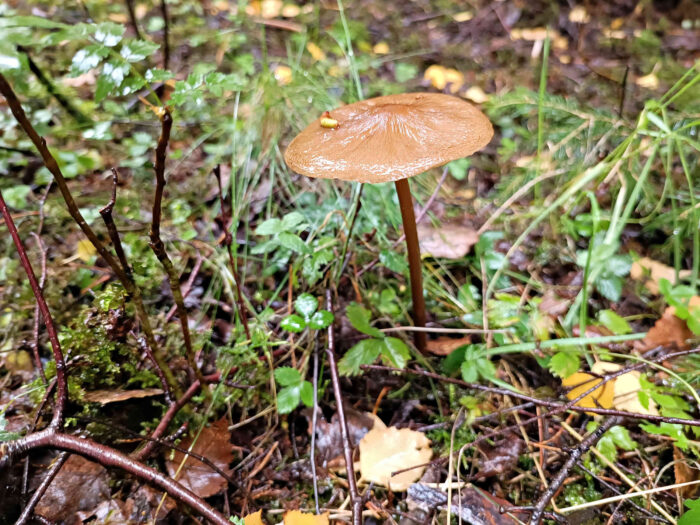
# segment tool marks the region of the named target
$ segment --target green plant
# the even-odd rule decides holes
[[[304,380],[301,374],[297,369],[290,367],[280,367],[275,369],[274,376],[278,384],[283,387],[277,392],[277,409],[280,414],[284,414],[289,413],[297,407],[300,401],[309,407],[313,406],[313,385],[308,381]]]
[[[326,328],[333,322],[334,318],[333,314],[326,310],[318,310],[318,300],[312,295],[308,293],[303,293],[295,301],[294,306],[297,314],[292,314],[282,320],[281,327],[289,332],[299,333],[308,328],[315,330],[320,330]]]
[[[370,364],[380,357],[387,365],[403,369],[410,357],[409,349],[402,340],[394,337],[388,337],[380,330],[370,325],[371,312],[360,305],[352,302],[346,309],[347,317],[354,328],[371,337],[361,341],[352,347],[338,362],[338,369],[341,375],[355,375],[360,373],[360,366]]]
[[[691,299],[697,295],[695,290],[690,286],[680,285],[673,287],[667,279],[663,278],[659,282],[659,289],[669,305],[675,307],[675,316],[686,321],[689,329],[696,335],[700,335],[700,304],[691,304]]]

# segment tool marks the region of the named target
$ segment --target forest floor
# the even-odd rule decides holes
[[[330,520],[408,525],[450,520],[478,524],[700,523],[700,3],[696,0],[585,2],[416,0],[335,2],[142,0],[61,2],[10,0],[0,9],[0,188],[23,248],[9,235],[0,235],[0,523],[201,523],[202,515],[213,523],[323,525]],[[283,154],[294,136],[328,110],[369,97],[417,91],[448,93],[478,106],[494,124],[494,138],[480,152],[412,178],[428,318],[426,351],[414,347],[411,290],[395,186],[309,179],[287,168]],[[39,282],[33,287],[18,254],[26,253]],[[52,318],[38,312],[44,298]]]

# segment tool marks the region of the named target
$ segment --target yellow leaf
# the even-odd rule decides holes
[[[568,17],[570,22],[579,23],[587,23],[590,19],[590,18],[584,6],[575,6],[570,12]]]
[[[384,41],[377,43],[373,48],[373,52],[376,54],[387,54],[390,52],[390,48],[388,44]]]
[[[301,13],[301,9],[299,6],[292,4],[288,4],[283,7],[281,12],[282,16],[288,18],[292,18],[297,17]]]
[[[653,90],[658,88],[659,84],[658,76],[653,72],[649,74],[641,77],[636,78],[636,84],[642,87]]]
[[[476,86],[472,86],[464,93],[463,97],[474,102],[478,104],[484,103],[484,102],[488,101],[489,97],[480,87]]]
[[[422,433],[405,428],[401,429],[394,427],[383,428],[375,425],[362,439],[359,444],[360,454],[360,468],[362,479],[385,486],[396,492],[407,490],[409,486],[420,478],[425,469],[425,465],[433,457],[429,439]],[[405,469],[410,469],[393,476],[392,473]]]
[[[284,525],[329,525],[329,512],[319,515],[317,515],[296,510],[285,512],[283,519]]]
[[[638,393],[641,389],[640,378],[642,374],[638,371],[632,371],[619,376],[609,382],[613,384],[613,398],[612,405],[615,409],[638,413],[653,415],[658,415],[656,403],[650,398],[648,408],[644,408],[639,400]],[[594,373],[602,376],[608,373],[619,371],[622,367],[614,363],[599,361],[593,365],[592,370]]]
[[[90,241],[85,239],[78,241],[77,245],[76,254],[78,258],[84,262],[88,262],[96,253],[96,249]]]
[[[262,510],[257,511],[257,512],[249,514],[244,517],[244,525],[264,525],[264,524],[261,518]]]
[[[316,44],[312,42],[307,42],[306,48],[312,57],[316,61],[320,61],[325,60],[326,56],[325,52]]]
[[[289,84],[292,80],[292,70],[288,66],[280,65],[274,69],[274,76],[276,80],[279,85],[285,85]]]
[[[614,393],[614,386],[610,380],[605,385],[593,391],[575,403],[576,406],[587,408],[611,408],[613,403]],[[561,381],[564,387],[573,387],[566,395],[568,399],[572,400],[577,398],[594,386],[600,384],[602,380],[588,373],[577,372]]]
[[[448,68],[438,65],[429,66],[424,73],[424,79],[437,89],[442,90],[449,85],[449,90],[452,94],[458,92],[462,87],[464,83],[464,77],[460,72],[454,69]]]

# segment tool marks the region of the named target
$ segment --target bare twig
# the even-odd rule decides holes
[[[164,24],[163,29],[163,69],[166,70],[169,68],[170,54],[169,31],[169,19],[166,0],[161,0],[160,3],[161,15],[163,19]]]
[[[118,177],[118,172],[116,168],[112,168],[112,191],[110,200],[107,205],[100,209],[99,212],[107,228],[109,237],[114,247],[115,251],[125,273],[131,277],[131,270],[127,260],[113,216],[113,210],[116,203],[116,193],[119,180]]]
[[[314,346],[313,363],[313,374],[312,381],[313,395],[311,440],[310,447],[310,460],[312,473],[314,494],[314,499],[316,514],[321,515],[320,510],[318,492],[318,483],[315,457],[316,439],[317,424],[319,407],[318,404],[318,368],[319,363],[318,354],[318,339]]]
[[[48,384],[39,351],[39,341],[40,319],[41,314],[38,302],[35,307],[33,329],[33,343],[32,348],[35,364],[43,381],[44,385]],[[46,277],[46,273],[47,269],[46,264],[46,251],[41,240],[39,233],[32,232],[32,236],[34,237],[41,255],[41,273],[39,281],[39,288],[43,293]],[[40,232],[41,224],[37,231]],[[40,216],[42,213],[40,210]]]
[[[190,368],[200,383],[204,384],[203,375],[196,363],[189,326],[188,314],[184,304],[184,300],[181,289],[179,276],[166,250],[160,235],[160,226],[161,222],[163,193],[166,182],[165,177],[165,166],[166,154],[172,126],[172,117],[169,109],[165,107],[160,110],[161,134],[156,148],[155,173],[155,189],[150,237],[150,247],[164,268],[168,279],[170,289],[176,306],[182,332],[186,358]],[[211,401],[211,394],[208,389],[204,388],[205,396]]]
[[[213,170],[218,186],[222,221],[224,233],[224,238],[223,243],[226,246],[232,274],[236,288],[236,298],[239,316],[244,327],[246,336],[250,341],[251,337],[248,322],[248,312],[243,300],[241,283],[238,275],[237,262],[233,256],[232,245],[232,235],[229,229],[232,222],[232,213],[227,213],[224,200],[224,196],[219,164]]]
[[[179,393],[179,388],[171,371],[157,343],[142,299],[140,290],[126,273],[118,261],[105,246],[85,220],[73,198],[66,181],[57,162],[49,150],[45,140],[40,137],[28,119],[16,95],[4,76],[0,72],[0,92],[5,98],[15,118],[39,152],[46,167],[52,175],[63,197],[70,215],[93,245],[98,253],[110,267],[120,281],[131,298],[133,302],[143,330],[148,342],[154,353],[155,365],[162,369],[168,381],[168,385],[175,393]]]
[[[343,401],[338,370],[335,355],[335,337],[333,323],[328,328],[328,345],[326,351],[328,358],[332,384],[337,407],[338,418],[340,425],[343,444],[344,457],[346,465],[350,498],[352,506],[353,525],[362,525],[362,499],[359,494],[355,477],[353,462],[353,452],[349,438],[349,434],[348,427],[343,405]],[[331,292],[328,288],[326,291],[326,307],[328,311],[333,312],[333,304],[331,298]]]
[[[125,0],[125,2],[127,9],[131,25],[134,31],[136,37],[141,40],[143,39],[139,29],[136,15],[134,9],[133,0]]]
[[[529,523],[531,525],[539,525],[542,519],[545,508],[556,493],[560,489],[569,473],[574,466],[581,458],[608,430],[622,421],[621,417],[613,417],[606,420],[587,436],[579,444],[571,453],[566,461],[548,487],[540,496],[534,506]]]
[[[68,392],[65,371],[65,362],[53,320],[26,252],[18,233],[8,208],[0,190],[0,210],[13,241],[22,265],[26,273],[33,293],[46,325],[47,332],[52,348],[55,362],[57,386],[56,403],[52,420],[49,428],[56,429],[61,427],[63,423],[64,411],[67,401]]]
[[[42,481],[23,510],[15,525],[25,525],[32,516],[33,512],[37,505],[56,476],[69,457],[71,455],[67,452],[60,453],[51,466]]]

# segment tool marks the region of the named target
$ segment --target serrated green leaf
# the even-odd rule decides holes
[[[317,309],[318,307],[318,300],[311,294],[307,293],[303,293],[296,299],[294,305],[296,312],[308,320]]]
[[[407,362],[410,358],[410,352],[408,348],[402,340],[394,337],[387,337],[381,340],[382,345],[381,354],[385,361],[391,366],[402,369],[405,367]]]
[[[300,213],[295,211],[287,214],[283,217],[281,223],[281,227],[283,231],[291,231],[294,229],[299,227],[306,222],[305,217]]]
[[[629,451],[636,449],[638,445],[631,437],[628,430],[624,427],[617,425],[608,430],[606,434],[610,434],[615,444],[620,448],[624,450]]]
[[[346,307],[346,314],[353,327],[357,330],[373,337],[380,338],[384,338],[384,334],[378,329],[370,326],[371,312],[360,305],[356,303],[352,303]]]
[[[390,270],[397,273],[402,274],[408,269],[408,264],[405,257],[402,256],[393,251],[385,250],[381,250],[379,258],[381,263],[385,266]]]
[[[373,363],[380,354],[383,345],[381,340],[373,339],[365,339],[355,345],[342,357],[338,363],[338,370],[341,375],[356,375],[360,373],[360,366]]]
[[[138,40],[131,40],[122,46],[120,53],[123,58],[129,62],[139,62],[154,53],[160,46],[153,42]]]
[[[480,358],[476,360],[476,367],[479,372],[480,376],[485,379],[492,379],[496,377],[496,368],[494,364],[490,360],[486,358]]]
[[[271,218],[266,220],[256,228],[255,233],[258,235],[274,235],[282,232],[283,231],[280,220],[276,218]]]
[[[22,184],[3,189],[3,196],[7,204],[12,208],[19,210],[26,208],[28,204],[28,200],[27,199],[31,192],[31,187],[27,185],[20,185]]]
[[[120,42],[125,31],[125,26],[111,22],[102,22],[93,26],[93,36],[96,41],[99,42],[108,47],[114,47]]]
[[[283,232],[278,235],[277,239],[282,246],[297,253],[304,254],[309,254],[311,251],[310,247],[298,236],[294,234],[287,232]]]
[[[693,500],[686,500],[685,505],[689,510],[684,513],[678,520],[677,525],[697,525],[700,521],[700,499]]]
[[[98,102],[102,101],[105,97],[115,90],[120,87],[125,77],[129,72],[129,67],[124,64],[117,64],[110,62],[108,62],[103,65],[101,74],[98,78],[96,85],[95,100]]]
[[[613,302],[618,302],[620,299],[622,291],[623,282],[621,278],[613,275],[609,276],[599,276],[594,282],[599,293],[607,299]]]
[[[285,386],[291,386],[298,385],[302,382],[302,378],[300,372],[296,369],[292,367],[279,367],[274,370],[274,376],[276,380],[280,385]]]
[[[460,368],[463,380],[469,383],[474,383],[478,381],[479,376],[479,372],[476,366],[476,361],[466,360],[462,362],[462,363]]]
[[[553,355],[549,363],[549,368],[551,372],[561,378],[569,377],[579,370],[580,362],[578,355],[572,352],[560,351]]]
[[[97,67],[108,54],[109,50],[105,47],[101,45],[89,45],[77,51],[73,57],[71,65],[70,75],[74,77],[87,72],[92,69]]]
[[[632,263],[631,257],[627,255],[615,255],[605,260],[605,271],[610,273],[618,277],[624,277],[628,275],[630,271]]]
[[[169,71],[156,68],[151,68],[146,71],[144,77],[147,81],[152,83],[159,82],[163,82],[172,78],[173,78],[173,74]]]
[[[325,329],[332,323],[334,319],[334,315],[330,312],[326,310],[322,310],[315,312],[309,321],[308,326],[313,329],[318,330]]]
[[[293,314],[283,319],[280,325],[284,330],[296,333],[302,332],[307,326],[305,320],[301,317],[295,314]]]
[[[313,385],[308,381],[304,381],[300,388],[300,394],[301,400],[306,406],[311,407],[313,406]]]
[[[300,386],[290,386],[282,389],[278,392],[277,399],[277,409],[280,414],[286,414],[291,412],[298,406],[300,399]]]

